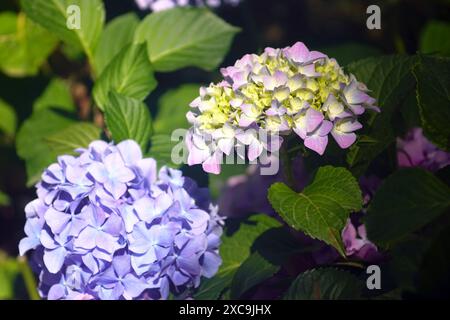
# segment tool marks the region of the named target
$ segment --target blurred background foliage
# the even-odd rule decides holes
[[[15,0],[2,0],[0,4],[1,23],[0,28],[0,299],[27,297],[22,277],[27,274],[14,257],[18,254],[17,244],[23,236],[24,206],[34,198],[34,190],[27,181],[25,163],[18,157],[15,147],[16,130],[34,111],[57,105],[65,112],[77,112],[82,120],[89,116],[90,100],[89,93],[92,85],[87,64],[80,50],[61,43],[53,36],[27,19],[20,11],[19,3]],[[367,57],[395,53],[439,53],[450,56],[450,0],[388,0],[384,1],[346,0],[243,0],[238,7],[223,7],[217,10],[217,14],[230,24],[241,28],[223,64],[228,66],[246,53],[261,52],[266,46],[281,47],[302,41],[311,48],[323,51],[336,59],[344,66],[353,61]],[[206,84],[219,78],[219,71],[209,72],[194,68],[186,68],[176,72],[156,74],[159,85],[146,101],[153,116],[160,112],[164,116],[153,124],[158,134],[167,134],[174,128],[188,125],[183,120],[167,123],[174,108],[187,108],[187,104],[197,95],[199,84]],[[142,19],[148,12],[139,11],[133,0],[104,0],[108,21],[127,12],[133,12]],[[242,172],[246,166],[228,166],[220,176],[210,178],[209,184],[213,195],[217,197],[228,176]],[[382,30],[369,30],[366,26],[366,8],[372,4],[380,5],[382,15]],[[203,185],[208,184],[208,177],[195,167],[185,170]],[[417,116],[413,114],[408,121],[414,122]],[[53,151],[41,148],[40,154]]]

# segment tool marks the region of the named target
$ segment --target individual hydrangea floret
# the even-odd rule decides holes
[[[366,229],[364,224],[362,224],[357,227],[353,224],[350,218],[349,218],[345,227],[342,232],[342,236],[343,242],[345,249],[346,255],[350,257],[356,257],[364,261],[370,261],[378,259],[381,255],[378,251],[378,249],[367,237]]]
[[[251,161],[259,157],[265,149],[269,153],[278,150],[282,142],[280,135],[288,135],[294,131],[303,141],[305,146],[321,155],[325,152],[330,134],[341,148],[348,148],[354,143],[357,137],[355,132],[363,127],[358,118],[368,109],[379,112],[375,99],[368,94],[368,89],[352,75],[346,74],[336,61],[317,51],[311,51],[300,41],[292,46],[281,49],[266,48],[262,55],[248,54],[231,66],[220,70],[225,80],[200,89],[200,96],[191,103],[192,110],[186,116],[192,127],[186,137],[189,153],[188,164],[203,164],[205,172],[220,173],[219,159],[230,153],[233,148],[241,149],[242,144],[248,149],[247,157]],[[262,139],[256,133],[265,135],[268,139]],[[244,156],[241,151],[238,156]]]
[[[408,132],[404,138],[397,138],[397,155],[398,165],[401,167],[420,167],[432,171],[438,170],[450,164],[450,153],[441,150],[433,144],[424,136],[421,128],[413,128]]]
[[[203,7],[217,8],[223,5],[230,5],[234,6],[238,5],[241,0],[136,0],[136,3],[141,10],[149,9],[156,12],[178,7],[192,6]]]
[[[166,299],[171,292],[175,295],[188,294],[189,290],[198,286],[202,276],[210,278],[216,273],[221,262],[218,251],[222,229],[222,220],[217,213],[217,206],[212,206],[207,189],[199,188],[193,180],[182,175],[181,171],[163,167],[157,172],[155,159],[143,158],[140,148],[136,142],[128,140],[115,145],[100,141],[92,142],[87,149],[77,150],[78,156],[62,156],[45,170],[37,187],[38,198],[29,203],[25,209],[27,220],[25,226],[26,237],[19,243],[20,255],[33,250],[33,257],[40,280],[39,289],[41,296],[50,299]]]

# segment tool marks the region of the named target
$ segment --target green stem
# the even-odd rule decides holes
[[[280,157],[282,168],[283,173],[286,180],[287,184],[290,188],[294,188],[295,186],[295,182],[294,178],[292,174],[292,163],[291,159],[289,155],[289,152],[287,148],[287,143],[281,147],[280,152]]]
[[[37,290],[37,286],[34,275],[29,265],[26,257],[19,257],[18,260],[21,273],[24,280],[28,295],[31,300],[40,300],[40,297]]]

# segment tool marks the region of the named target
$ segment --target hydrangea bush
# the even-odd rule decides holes
[[[65,12],[56,0],[20,0],[20,12],[0,13],[0,70],[9,77],[32,77],[33,81],[13,82],[25,85],[5,96],[24,91],[21,113],[0,98],[0,145],[10,159],[19,155],[26,169],[28,189],[10,201],[5,217],[24,218],[24,229],[11,246],[21,255],[17,261],[0,253],[0,300],[24,280],[31,299],[103,300],[208,299],[376,299],[431,298],[444,292],[441,279],[447,279],[449,189],[449,60],[435,46],[414,55],[383,55],[376,50],[361,53],[358,46],[330,49],[311,39],[306,29],[294,29],[276,41],[272,26],[250,29],[237,45],[232,42],[239,30],[217,15],[242,13],[246,28],[260,21],[254,9],[261,2],[249,1],[230,10],[210,10],[222,5],[237,5],[240,1],[137,0],[128,5],[138,14],[126,13],[110,20],[117,12],[106,12],[103,0],[69,0],[80,9],[81,20],[77,22],[77,10]],[[367,267],[376,263],[382,272],[382,287],[378,290],[365,290],[368,279]],[[420,45],[436,45],[435,37],[433,27],[425,33]],[[229,56],[242,57],[229,67],[226,58],[231,47],[235,51]],[[8,198],[0,191],[0,206],[8,203]],[[36,102],[30,99],[46,85]],[[259,49],[278,42],[280,47]],[[31,90],[26,83],[40,82]],[[12,179],[15,186],[21,182],[19,176]],[[13,169],[13,175],[22,163],[15,163]],[[310,21],[321,21],[311,14]],[[389,41],[382,45],[387,53]],[[19,207],[20,214],[10,215]]]
[[[357,119],[368,109],[380,111],[375,105],[376,100],[368,94],[368,88],[352,75],[345,74],[337,61],[317,51],[311,51],[300,41],[292,46],[281,49],[265,48],[263,55],[247,54],[233,66],[221,69],[224,80],[219,83],[200,88],[200,96],[189,105],[194,109],[186,115],[193,126],[187,137],[189,150],[189,164],[202,164],[205,171],[213,173],[220,173],[219,164],[223,155],[227,155],[239,144],[248,146],[248,159],[252,161],[259,157],[265,148],[269,152],[278,150],[282,140],[278,135],[287,135],[293,131],[302,139],[305,146],[321,155],[325,152],[330,134],[342,149],[350,147],[356,140],[356,131],[362,128],[362,124]],[[267,131],[270,143],[264,143],[255,131],[246,128]]]

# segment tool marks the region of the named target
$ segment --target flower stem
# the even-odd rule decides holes
[[[289,152],[287,148],[287,144],[286,144],[281,147],[280,152],[280,157],[282,168],[282,172],[283,170],[284,177],[288,186],[293,189],[295,188],[295,181],[292,172],[292,163],[291,159],[289,155]]]
[[[40,300],[40,297],[37,291],[37,285],[32,271],[29,265],[26,257],[19,257],[18,260],[19,267],[23,277],[28,295],[31,300]]]

